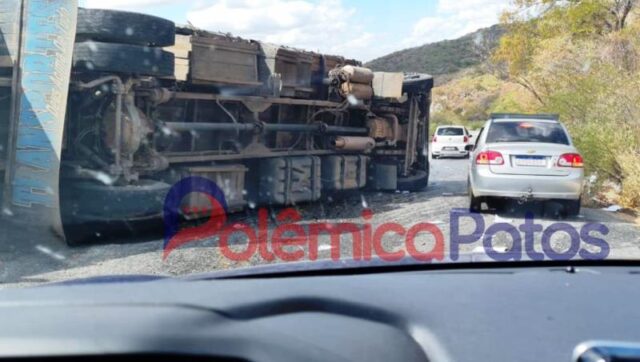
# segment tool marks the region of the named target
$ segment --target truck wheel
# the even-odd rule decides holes
[[[428,186],[429,174],[427,171],[421,170],[417,170],[415,174],[410,176],[404,177],[398,177],[397,182],[397,189],[400,191],[412,191],[410,192],[420,191],[424,189]]]
[[[171,21],[150,15],[121,11],[78,8],[78,15],[76,33],[76,41],[81,42],[87,40],[148,46],[170,46],[175,44],[175,24]]]
[[[76,43],[74,48],[73,65],[75,70],[82,70],[156,76],[169,76],[174,74],[174,55],[159,48],[154,48],[142,46],[123,44],[116,44],[88,41],[89,42]]]
[[[62,187],[61,197],[64,203],[63,214],[68,220],[63,220],[65,224],[70,224],[87,222],[116,221],[125,221],[129,219],[142,219],[152,216],[156,216],[162,213],[165,198],[171,186],[163,182],[151,180],[141,180],[137,184],[120,186],[107,185],[91,181],[77,181],[66,180]]]
[[[139,232],[162,230],[162,214],[165,198],[171,186],[165,183],[151,180],[142,180],[135,185],[117,186],[111,186],[89,181],[66,180],[62,185],[61,191],[62,207],[62,222],[67,244],[73,246],[91,243],[115,235],[120,239],[132,236]]]
[[[423,74],[414,74],[410,75],[406,75],[403,82],[402,92],[413,93],[421,93],[426,92],[433,88],[434,82],[433,78],[429,75]]]

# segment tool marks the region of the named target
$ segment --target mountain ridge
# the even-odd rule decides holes
[[[498,24],[487,28],[483,28],[456,39],[439,41],[397,51],[367,62],[365,66],[375,71],[427,73],[438,77],[452,74],[480,64],[487,60],[492,50],[498,45],[500,38],[505,32],[504,28]]]

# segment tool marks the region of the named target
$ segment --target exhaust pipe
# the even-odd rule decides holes
[[[346,137],[340,136],[335,138],[332,142],[333,147],[336,149],[348,151],[369,151],[375,148],[376,143],[374,139],[369,137]]]

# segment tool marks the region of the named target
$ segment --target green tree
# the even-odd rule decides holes
[[[629,15],[637,6],[638,0],[515,0],[513,8],[503,14],[501,20],[507,32],[501,39],[499,45],[491,58],[496,65],[496,72],[503,78],[511,80],[519,84],[529,91],[542,105],[546,104],[546,100],[539,87],[531,78],[531,73],[536,55],[542,51],[547,40],[563,36],[576,40],[597,38],[623,30],[626,26]]]
[[[599,174],[600,179],[612,180],[622,186],[621,198],[615,202],[631,207],[640,207],[640,161],[637,157],[640,152],[640,60],[640,18],[637,9],[639,0],[515,0],[513,8],[502,16],[503,25],[507,31],[493,55],[494,67],[501,78],[518,84],[538,100],[535,112],[558,113],[569,128],[575,143],[586,161],[587,172]],[[494,109],[515,108],[503,94],[493,105]]]

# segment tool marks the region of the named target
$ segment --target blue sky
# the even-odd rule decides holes
[[[161,0],[80,0],[80,5],[97,8],[110,8],[142,12],[164,17],[181,24],[189,22],[200,28],[216,31],[230,32],[235,35],[318,51],[348,56],[366,61],[393,51],[445,39],[455,38],[477,29],[496,23],[500,14],[509,4],[509,0],[422,0],[418,1],[404,0],[386,1],[378,0]]]

